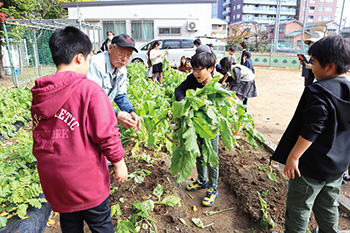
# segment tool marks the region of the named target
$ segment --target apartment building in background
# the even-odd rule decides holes
[[[330,21],[334,20],[336,16],[337,6],[337,1],[340,1],[338,0],[308,0],[308,3],[304,0],[298,0],[297,7],[296,15],[295,18],[302,22],[304,21],[305,10],[305,6],[307,5],[306,18],[306,23],[317,22]]]
[[[223,5],[223,12],[224,20],[228,22],[229,24],[233,24],[242,21],[255,21],[262,24],[268,24],[276,20],[277,0],[224,0]],[[296,14],[297,0],[281,0],[281,8],[280,19],[294,18]]]
[[[277,8],[278,0],[218,0],[214,9],[219,9],[222,4],[222,17],[218,10],[216,10],[217,18],[220,18],[231,24],[244,21],[255,21],[261,24],[269,24],[276,21]],[[336,17],[336,12],[339,12],[339,3],[337,9],[337,3],[341,0],[307,0],[306,19],[306,23],[313,22],[333,21]],[[292,19],[296,19],[303,22],[305,11],[306,0],[281,0],[280,20]]]

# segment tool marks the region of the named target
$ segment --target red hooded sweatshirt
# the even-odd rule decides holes
[[[119,162],[123,157],[124,151],[121,144],[119,131],[117,127],[117,120],[109,100],[103,89],[93,81],[87,79],[85,75],[69,71],[57,73],[48,77],[43,77],[35,81],[35,85],[31,91],[33,97],[31,111],[33,122],[33,153],[37,160],[37,167],[45,196],[54,211],[64,213],[84,210],[95,207],[102,203],[110,195],[110,187],[109,172],[106,157],[113,163]]]

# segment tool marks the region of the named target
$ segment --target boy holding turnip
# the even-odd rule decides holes
[[[187,89],[193,89],[202,88],[209,83],[212,79],[212,72],[214,68],[215,64],[215,57],[209,52],[203,52],[197,53],[191,58],[192,73],[188,75],[185,81],[180,84],[175,90],[175,97],[177,101],[181,101],[185,98]],[[208,163],[207,165],[203,166],[204,159],[202,154],[202,156],[197,156],[196,166],[198,174],[198,178],[194,183],[187,185],[186,189],[189,191],[195,191],[201,189],[208,188],[206,195],[202,201],[203,206],[212,206],[215,202],[216,198],[218,197],[217,184],[219,173],[219,167],[212,166]],[[211,140],[211,144],[216,154],[218,154],[219,133],[215,138]],[[208,171],[209,181],[207,181],[207,169]],[[199,137],[199,144],[203,144]]]
[[[92,47],[91,41],[87,35],[75,27],[67,27],[63,29],[58,29],[52,35],[49,42],[53,60],[57,67],[57,72],[53,75],[37,79],[31,91],[33,96],[31,111],[33,122],[33,153],[37,160],[37,167],[44,194],[52,209],[60,214],[60,224],[63,232],[83,232],[84,221],[87,223],[92,232],[99,232],[114,233],[108,205],[110,192],[110,185],[109,172],[106,158],[114,164],[115,168],[114,178],[121,183],[127,180],[127,170],[123,157],[124,151],[122,147],[114,111],[104,90],[93,81],[87,79],[86,74],[89,69]]]
[[[350,40],[338,35],[333,35],[321,39],[312,45],[308,52],[312,60],[312,69],[317,81],[305,87],[295,113],[280,142],[271,158],[285,165],[284,172],[289,179],[289,187],[287,195],[285,229],[287,233],[296,232],[306,232],[312,208],[319,227],[319,232],[325,232],[329,233],[338,232],[338,205],[337,201],[340,191],[343,173],[347,170],[350,159],[349,153],[350,149],[350,84],[344,75],[350,69]]]

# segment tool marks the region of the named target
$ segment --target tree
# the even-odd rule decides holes
[[[67,15],[67,11],[61,8],[61,3],[68,2],[82,2],[82,0],[4,0],[0,0],[0,44],[4,43],[4,35],[1,18],[10,17],[7,19],[59,19]],[[4,72],[2,60],[3,55],[0,48],[0,78],[4,76]],[[86,1],[92,1],[90,0],[83,0]]]
[[[244,25],[242,24],[239,24],[235,25],[229,25],[228,28],[229,29],[228,32],[229,34],[227,38],[226,37],[227,43],[227,44],[229,47],[231,46],[235,47],[237,44],[241,42],[250,35],[250,28],[244,27]]]
[[[329,35],[331,34],[327,31],[328,27],[327,23],[325,22],[321,22],[319,23],[315,23],[313,27],[311,27],[312,31],[316,32],[320,32],[324,37],[328,35]]]
[[[12,19],[7,17],[9,16],[5,13],[0,12],[0,78],[3,78],[5,74],[3,67],[3,56],[1,48],[2,42],[2,38],[4,38],[3,23],[5,20],[10,19]],[[3,7],[4,3],[2,2],[0,2],[0,10]]]
[[[254,37],[255,47],[255,51],[259,51],[262,44],[267,44],[268,38],[268,33],[266,30],[262,30],[260,26],[262,26],[261,25],[254,21],[255,22],[251,22],[252,26],[252,30],[249,32],[251,32],[250,37]]]

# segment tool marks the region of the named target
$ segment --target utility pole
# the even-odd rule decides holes
[[[276,16],[275,27],[274,44],[274,51],[276,51],[278,46],[279,29],[280,19],[281,4],[281,0],[277,0]]]
[[[342,9],[340,19],[338,32],[340,35],[341,29],[341,27],[343,19],[343,13],[345,4],[345,0],[343,0]]]
[[[305,4],[304,13],[303,25],[301,42],[302,42],[302,53],[304,53],[305,49],[304,39],[305,29],[307,14],[308,4],[308,0],[306,0]]]

